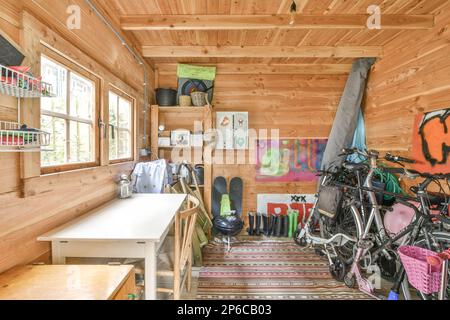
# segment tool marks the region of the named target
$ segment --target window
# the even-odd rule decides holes
[[[109,158],[111,162],[127,161],[133,159],[133,131],[134,113],[133,106],[134,104],[133,100],[116,90],[111,90],[109,93],[109,128],[110,126],[109,135],[110,135],[109,142]]]
[[[98,146],[99,140],[96,122],[99,107],[97,101],[98,79],[84,70],[52,52],[45,50],[46,55],[41,55],[41,74],[44,81],[52,84],[57,98],[41,98],[41,129],[51,134],[51,145],[41,152],[41,165],[43,173],[48,173],[76,169],[98,165]]]

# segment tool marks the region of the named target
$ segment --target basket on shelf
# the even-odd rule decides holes
[[[412,246],[402,246],[398,251],[403,265],[406,271],[409,281],[414,288],[427,295],[439,292],[440,290],[441,274],[441,270],[440,266],[431,266],[427,261],[427,257],[438,257],[437,253],[423,248]]]
[[[179,105],[182,107],[188,107],[192,106],[192,101],[191,96],[185,95],[181,95],[179,98]]]
[[[199,107],[207,105],[207,93],[203,92],[192,92],[191,95],[193,105]]]

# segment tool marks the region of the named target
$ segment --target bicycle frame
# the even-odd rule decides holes
[[[318,193],[315,197],[314,205],[310,212],[310,214],[303,228],[301,229],[296,237],[304,241],[306,246],[324,246],[324,252],[327,257],[331,266],[334,263],[332,258],[337,256],[337,254],[334,247],[344,245],[349,242],[356,243],[358,239],[347,235],[342,233],[337,234],[333,236],[329,239],[327,239],[313,235],[311,230],[311,226],[313,219],[313,215],[316,210],[317,205],[319,197]],[[357,227],[357,235],[362,234],[363,230],[363,223],[360,216],[355,216]],[[326,184],[327,180],[327,176],[322,182],[322,185]],[[330,254],[329,247],[332,251],[332,254]]]

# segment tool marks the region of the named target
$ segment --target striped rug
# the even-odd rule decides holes
[[[204,253],[204,266],[200,271],[198,283],[197,299],[219,299],[266,300],[270,299],[283,300],[355,300],[368,299],[368,297],[357,290],[349,289],[343,284],[333,280],[329,273],[326,259],[318,256],[310,249],[304,249],[291,242],[263,242],[247,241],[234,244],[231,252],[226,252],[224,244],[212,244],[206,247]]]

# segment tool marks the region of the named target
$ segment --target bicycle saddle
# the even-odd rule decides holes
[[[363,163],[351,163],[347,162],[343,164],[344,168],[350,171],[357,171],[362,170],[368,168],[367,164]]]
[[[429,200],[431,205],[435,206],[442,205],[444,202],[445,204],[448,197],[445,194],[441,193],[431,192],[428,192],[426,193],[427,197],[428,201]],[[417,195],[419,191],[418,187],[416,186],[414,186],[410,188],[411,191]]]

